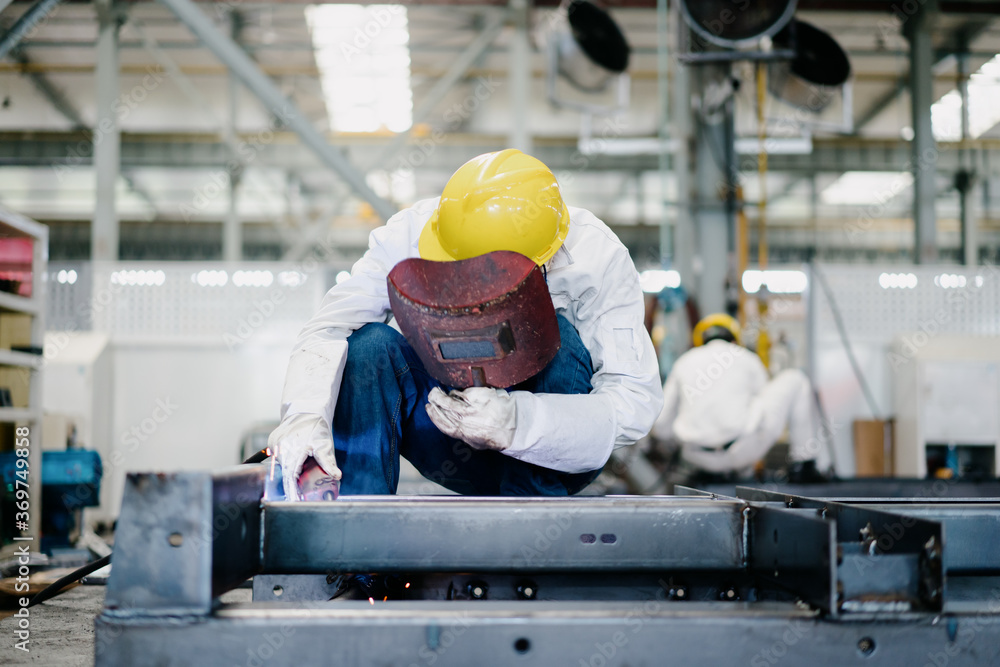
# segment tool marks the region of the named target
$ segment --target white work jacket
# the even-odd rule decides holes
[[[768,381],[767,373],[759,357],[752,352],[738,345],[717,339],[690,350],[677,359],[664,386],[664,406],[653,430],[654,435],[662,439],[676,438],[680,443],[710,447],[720,447],[735,440],[748,429],[752,431],[750,408],[753,400]]]
[[[567,318],[576,328],[591,355],[594,372],[590,395],[533,394],[525,391],[510,392],[516,401],[517,424],[512,446],[503,454],[561,472],[578,473],[602,468],[614,447],[630,445],[648,433],[661,409],[662,395],[654,349],[644,326],[644,303],[636,269],[626,248],[603,222],[587,210],[569,207],[571,223],[566,241],[546,264],[548,286],[556,312]],[[417,239],[438,203],[438,198],[423,200],[395,215],[370,235],[369,249],[351,270],[351,278],[329,289],[319,310],[299,334],[288,369],[282,399],[282,416],[303,413],[320,415],[331,425],[346,360],[348,335],[369,322],[387,322],[391,315],[387,289],[387,274],[401,260],[419,256]],[[310,349],[336,361],[334,377],[315,378],[307,361],[296,363],[296,352]]]

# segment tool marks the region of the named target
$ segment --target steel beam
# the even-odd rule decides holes
[[[2,13],[7,6],[11,4],[12,0],[0,0],[0,13]]]
[[[48,102],[65,118],[72,123],[73,130],[83,130],[89,128],[82,117],[65,96],[49,79],[44,73],[31,70],[32,61],[21,47],[17,47],[11,50],[10,55],[24,68],[23,73]]]
[[[380,197],[367,185],[364,175],[357,171],[340,150],[330,145],[322,134],[318,132],[292,101],[285,97],[273,82],[262,72],[254,61],[228,37],[219,31],[208,17],[190,0],[160,0],[222,61],[273,114],[300,137],[304,145],[314,153],[324,165],[340,175],[360,197],[370,203],[377,214],[386,220],[397,211],[395,206]]]
[[[769,172],[841,173],[845,171],[900,171],[910,160],[910,143],[900,140],[848,139],[813,140],[813,152],[808,155],[769,155]],[[123,169],[154,167],[216,169],[225,167],[230,159],[230,146],[213,134],[122,134],[121,156]],[[0,132],[0,166],[47,167],[67,163],[74,166],[92,163],[88,134],[69,132]],[[499,150],[506,146],[506,136],[454,134],[448,136],[427,155],[423,168],[448,175],[471,154]],[[315,170],[323,167],[313,152],[295,143],[293,133],[276,132],[273,143],[259,146],[256,162],[286,170]],[[579,169],[580,155],[575,138],[535,143],[535,155],[556,172]],[[623,156],[597,154],[588,156],[586,171],[656,171],[659,167],[657,155]],[[973,168],[984,177],[1000,175],[1000,143],[993,140],[972,141]],[[942,174],[953,174],[961,165],[958,143],[939,143],[935,169]],[[344,137],[340,143],[349,147],[353,156],[377,151],[385,144],[376,139]],[[740,158],[741,169],[755,170],[756,156],[747,155]],[[671,156],[671,169],[679,163]]]
[[[672,499],[627,498],[517,499],[358,497],[339,501],[334,505],[319,503],[268,503],[264,510],[263,572],[268,573],[301,573],[398,571],[415,572],[481,571],[486,572],[527,571],[565,572],[600,569],[610,571],[665,571],[677,569],[730,569],[742,567],[743,557],[741,504],[737,502]]]
[[[914,262],[919,263],[934,263],[938,256],[936,221],[936,170],[934,165],[937,155],[931,117],[931,106],[934,102],[932,72],[934,64],[931,28],[935,11],[934,0],[929,0],[903,27],[910,45],[911,122],[914,133],[912,144],[911,164],[914,180],[913,216],[914,220]]]
[[[7,56],[10,51],[19,44],[21,40],[59,4],[62,0],[41,0],[26,11],[0,39],[0,60]]]
[[[950,667],[981,666],[1000,662],[1000,618],[990,615],[926,619],[871,618],[863,622],[835,623],[789,604],[748,603],[626,602],[374,602],[368,601],[298,607],[283,604],[223,606],[209,619],[196,621],[180,618],[168,623],[139,618],[127,623],[102,615],[96,621],[95,654],[98,667],[127,664],[137,667],[201,664],[270,664],[327,664],[334,655],[337,663],[348,667],[433,664],[437,667],[477,665],[711,665],[717,667],[782,664],[821,667],[946,664]]]
[[[95,173],[95,208],[93,217],[91,237],[91,259],[95,261],[116,261],[119,255],[119,223],[117,209],[116,190],[121,168],[120,157],[120,129],[118,115],[115,110],[119,95],[119,63],[118,40],[121,21],[114,0],[99,0],[96,5],[99,22],[97,57],[97,120],[92,137]]]

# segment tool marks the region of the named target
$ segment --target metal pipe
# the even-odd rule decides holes
[[[0,61],[4,58],[23,38],[59,4],[62,0],[41,0],[22,15],[0,40]]]
[[[189,0],[161,0],[202,42],[211,51],[258,97],[265,107],[299,136],[305,146],[312,150],[323,163],[341,176],[361,198],[370,203],[377,214],[384,219],[391,217],[397,209],[394,205],[378,196],[366,183],[364,174],[356,170],[339,149],[330,145],[321,133],[317,131],[295,104],[282,94],[275,84],[264,74],[253,60],[228,37],[219,31],[208,17]]]

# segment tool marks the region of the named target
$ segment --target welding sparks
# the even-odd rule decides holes
[[[369,597],[369,601],[371,605],[374,605],[374,599],[371,597]]]
[[[411,584],[408,582],[406,582],[404,588],[410,588]]]

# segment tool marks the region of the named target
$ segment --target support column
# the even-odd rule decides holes
[[[911,145],[914,181],[914,262],[919,263],[934,263],[938,258],[935,203],[936,199],[936,147],[932,129],[931,116],[934,53],[931,35],[932,18],[936,12],[936,0],[929,0],[904,25],[904,33],[910,45],[910,76],[911,112],[914,137]]]
[[[116,189],[120,171],[120,129],[113,105],[119,96],[119,31],[121,22],[117,7],[113,0],[95,0],[99,23],[99,30],[96,48],[97,54],[96,77],[97,99],[97,121],[93,135],[93,160],[95,175],[95,207],[91,233],[91,258],[95,261],[113,261],[119,258],[119,221],[116,206]]]
[[[242,228],[238,210],[239,188],[242,175],[242,166],[234,166],[229,173],[228,209],[223,224],[222,258],[225,262],[242,260]],[[237,116],[239,105],[240,84],[235,74],[231,70],[228,75],[228,110],[225,130],[227,142],[230,146],[237,146]],[[242,26],[242,15],[233,9],[230,13],[231,38],[239,45]],[[239,157],[234,150],[232,156],[234,165],[242,165]]]
[[[732,99],[722,103],[724,107],[706,115],[703,110],[696,118],[695,178],[696,196],[694,203],[695,224],[697,231],[697,254],[694,269],[699,274],[697,286],[698,303],[702,314],[724,312],[726,303],[726,281],[729,265],[729,231],[732,226],[728,198],[733,186],[726,163],[731,152],[726,144],[732,141]],[[705,104],[705,91],[710,82],[720,80],[728,75],[729,64],[719,66],[705,65],[696,68],[703,105]]]
[[[976,266],[978,262],[978,235],[976,215],[974,210],[976,175],[972,167],[972,151],[968,148],[963,147],[960,152],[960,168],[955,177],[955,185],[960,197],[960,222],[962,263],[967,266]],[[969,53],[963,52],[958,55],[959,84],[958,88],[962,102],[961,111],[961,138],[963,142],[970,139],[969,108]]]
[[[513,30],[509,46],[509,91],[511,126],[508,138],[508,145],[531,155],[533,149],[528,121],[529,117],[530,89],[532,80],[531,53],[528,37],[528,17],[529,5],[528,0],[511,0],[510,5]]]
[[[682,285],[693,295],[696,283],[693,260],[696,254],[695,236],[691,212],[690,152],[692,127],[690,68],[679,61],[675,56],[671,61],[673,66],[671,96],[671,113],[673,124],[673,136],[676,145],[673,157],[673,170],[676,186],[676,198],[673,245],[673,263],[680,275]],[[674,2],[671,11],[671,34],[676,38],[678,31],[673,28],[683,20],[680,14],[679,3]]]

